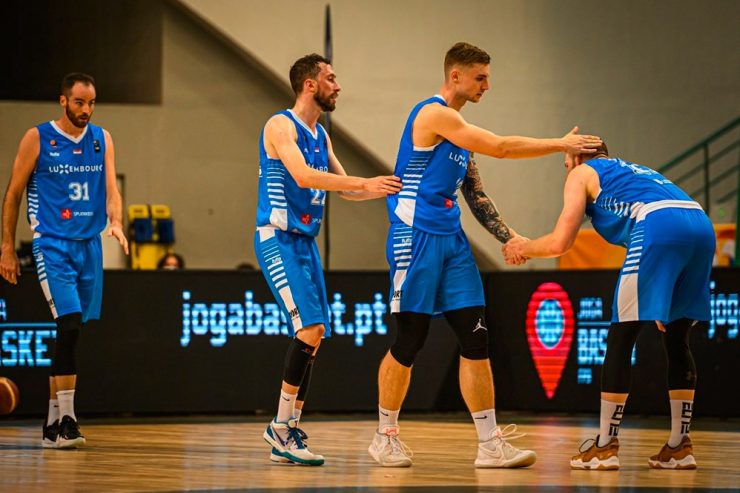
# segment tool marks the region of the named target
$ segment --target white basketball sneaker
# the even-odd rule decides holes
[[[524,433],[516,433],[517,425],[509,424],[502,431],[499,426],[493,431],[489,440],[479,443],[477,457],[475,461],[475,467],[480,468],[513,468],[530,466],[536,462],[536,454],[534,451],[517,449],[506,441],[518,438],[523,437]]]
[[[368,449],[369,454],[383,467],[408,467],[412,465],[413,452],[399,439],[399,427],[386,428],[383,433],[376,431],[373,440]]]
[[[322,455],[312,453],[305,443],[307,436],[302,430],[297,427],[297,420],[291,419],[286,423],[278,422],[273,419],[267,427],[263,435],[264,440],[272,446],[271,457],[275,462],[283,462],[274,459],[282,457],[291,462],[302,465],[319,466],[324,464],[325,460]]]

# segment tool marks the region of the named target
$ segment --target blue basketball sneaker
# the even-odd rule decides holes
[[[298,421],[295,419],[290,419],[287,423],[278,422],[274,418],[267,427],[263,435],[264,440],[273,447],[270,458],[276,462],[285,462],[282,459],[302,465],[320,466],[324,464],[324,457],[320,455],[312,453],[308,448],[306,444],[307,436],[301,429],[297,427]]]

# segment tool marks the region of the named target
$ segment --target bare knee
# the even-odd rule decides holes
[[[295,337],[308,344],[312,346],[317,347],[320,343],[325,333],[325,329],[323,324],[317,324],[309,326],[303,328],[298,331]]]

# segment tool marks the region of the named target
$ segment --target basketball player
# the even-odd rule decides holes
[[[650,468],[687,469],[697,468],[689,433],[696,380],[696,367],[688,345],[689,329],[699,321],[708,321],[710,316],[710,275],[715,246],[714,228],[700,205],[667,179],[651,169],[616,158],[609,158],[605,143],[594,156],[566,155],[565,165],[568,175],[564,190],[564,205],[554,231],[534,240],[517,238],[503,246],[505,257],[518,264],[523,258],[561,256],[572,246],[585,213],[589,216],[595,230],[608,242],[627,247],[627,255],[616,286],[601,382],[601,410],[599,436],[582,444],[580,453],[570,461],[573,469],[619,469],[618,432],[629,390],[632,351],[639,332],[643,327],[660,329],[668,358],[668,384],[672,421],[670,437],[660,452],[648,460]]]
[[[369,449],[370,455],[381,465],[387,467],[406,467],[411,465],[411,452],[399,439],[398,415],[409,385],[412,365],[428,334],[430,318],[442,312],[457,335],[460,347],[460,389],[477,429],[479,442],[476,467],[517,467],[531,465],[536,459],[535,452],[515,449],[504,439],[515,437],[502,431],[496,424],[492,373],[490,365],[482,283],[467,240],[461,228],[457,191],[460,187],[477,220],[502,243],[509,241],[515,234],[502,220],[494,205],[483,191],[472,151],[500,158],[529,158],[566,150],[584,152],[600,143],[597,137],[576,135],[576,128],[563,138],[545,139],[499,136],[466,122],[458,112],[468,102],[478,102],[489,87],[488,81],[490,57],[485,51],[466,43],[458,43],[447,52],[444,65],[445,79],[439,94],[417,104],[411,112],[401,139],[395,171],[402,178],[403,190],[387,199],[390,222],[387,247],[392,283],[391,310],[397,323],[397,337],[381,364],[379,372],[379,425]]]
[[[103,265],[100,234],[109,222],[108,236],[114,237],[128,255],[128,244],[122,229],[122,200],[117,188],[113,140],[107,131],[90,123],[96,100],[95,82],[91,76],[80,73],[70,73],[62,79],[60,101],[63,111],[59,119],[41,124],[28,130],[21,140],[3,203],[0,273],[9,283],[16,284],[20,269],[14,246],[21,194],[26,190],[28,204],[27,217],[33,233],[33,252],[41,286],[57,325],[56,342],[51,366],[49,411],[43,430],[42,446],[49,448],[72,448],[86,444],[80,431],[74,409],[74,396],[76,385],[76,345],[82,328],[87,321],[99,318],[102,298]]]
[[[369,179],[348,176],[333,151],[331,140],[318,121],[322,111],[333,111],[341,88],[329,61],[315,53],[298,59],[290,69],[290,82],[296,96],[294,108],[279,112],[268,120],[260,139],[260,171],[257,219],[257,230],[254,240],[255,253],[263,273],[294,335],[285,359],[284,371],[277,415],[267,427],[263,437],[272,446],[271,459],[277,462],[289,462],[306,465],[321,465],[325,461],[322,456],[311,452],[306,445],[307,435],[297,427],[306,395],[317,350],[323,337],[330,333],[326,291],[321,263],[315,242],[322,220],[326,191],[338,191],[341,197],[350,200],[367,200],[398,192],[401,188],[400,179],[394,176],[381,176]]]

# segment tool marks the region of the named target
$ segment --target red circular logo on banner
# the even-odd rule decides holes
[[[527,308],[526,323],[526,329],[527,339],[537,372],[548,400],[552,399],[558,386],[567,360],[574,334],[574,321],[572,304],[567,294],[559,284],[552,282],[540,284],[531,297]]]

